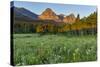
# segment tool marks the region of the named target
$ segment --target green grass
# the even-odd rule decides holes
[[[61,63],[78,62],[91,61],[95,61],[97,58],[97,44],[96,37],[95,35],[91,35],[77,36],[69,36],[53,34],[46,34],[42,36],[41,36],[38,34],[14,34],[14,62],[15,65],[26,65],[30,64],[28,65],[37,64],[50,64]]]

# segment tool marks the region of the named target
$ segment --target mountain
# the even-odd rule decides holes
[[[74,15],[75,14],[71,14],[69,15],[64,17],[64,15],[63,14],[57,15],[56,14],[52,9],[48,8],[39,16],[40,21],[41,20],[53,20],[57,22],[72,23],[74,23],[76,19]]]
[[[12,6],[14,7],[11,7],[11,11],[13,12],[14,19],[27,21],[38,20],[38,15],[24,8],[20,8],[16,7]]]
[[[53,10],[49,8],[47,8],[39,17],[40,20],[54,20],[55,21],[59,20],[59,18]]]
[[[13,16],[15,20],[19,20],[28,21],[32,21],[36,20],[39,21],[40,19],[40,21],[44,20],[45,21],[49,20],[57,22],[71,23],[74,23],[76,19],[74,15],[75,14],[71,14],[67,16],[66,16],[63,14],[57,15],[52,9],[48,8],[43,11],[41,15],[38,15],[30,11],[25,8],[21,8],[13,6],[11,8],[11,13],[13,13]]]
[[[59,15],[58,16],[61,21],[64,19],[64,14],[61,14]]]
[[[76,19],[74,15],[75,14],[71,14],[69,15],[65,17],[64,16],[63,22],[68,23],[74,23]]]

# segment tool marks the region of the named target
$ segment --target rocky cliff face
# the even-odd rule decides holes
[[[57,22],[72,23],[74,23],[76,19],[74,15],[75,14],[71,14],[69,15],[64,17],[64,15],[63,14],[57,15],[56,14],[52,9],[48,8],[39,16],[40,21],[41,20],[53,20]]]
[[[39,17],[39,19],[44,20],[58,20],[60,18],[55,14],[57,13],[55,13],[49,8],[47,8]]]
[[[75,14],[71,14],[69,15],[65,17],[64,16],[63,22],[68,23],[74,23],[76,19],[74,15]]]
[[[64,14],[61,14],[59,15],[58,16],[61,21],[64,19]]]

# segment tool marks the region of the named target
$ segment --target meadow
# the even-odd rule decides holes
[[[14,65],[25,65],[42,64],[48,64],[63,63],[80,62],[89,61],[93,61],[97,60],[97,38],[96,40],[97,36],[95,35],[88,35],[74,36],[70,36],[59,34],[48,34],[42,35],[35,33],[31,33],[33,34],[13,34],[13,43],[14,55],[13,53],[14,57]]]

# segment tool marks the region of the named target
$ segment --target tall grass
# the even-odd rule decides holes
[[[14,47],[13,46],[14,50],[14,64],[17,65],[26,65],[30,64],[28,65],[37,64],[48,64],[63,63],[76,62],[91,61],[95,61],[97,58],[97,46],[96,37],[95,35],[91,35],[77,36],[68,36],[53,34],[46,34],[42,36],[41,36],[38,34],[14,34],[14,45],[13,43]]]

